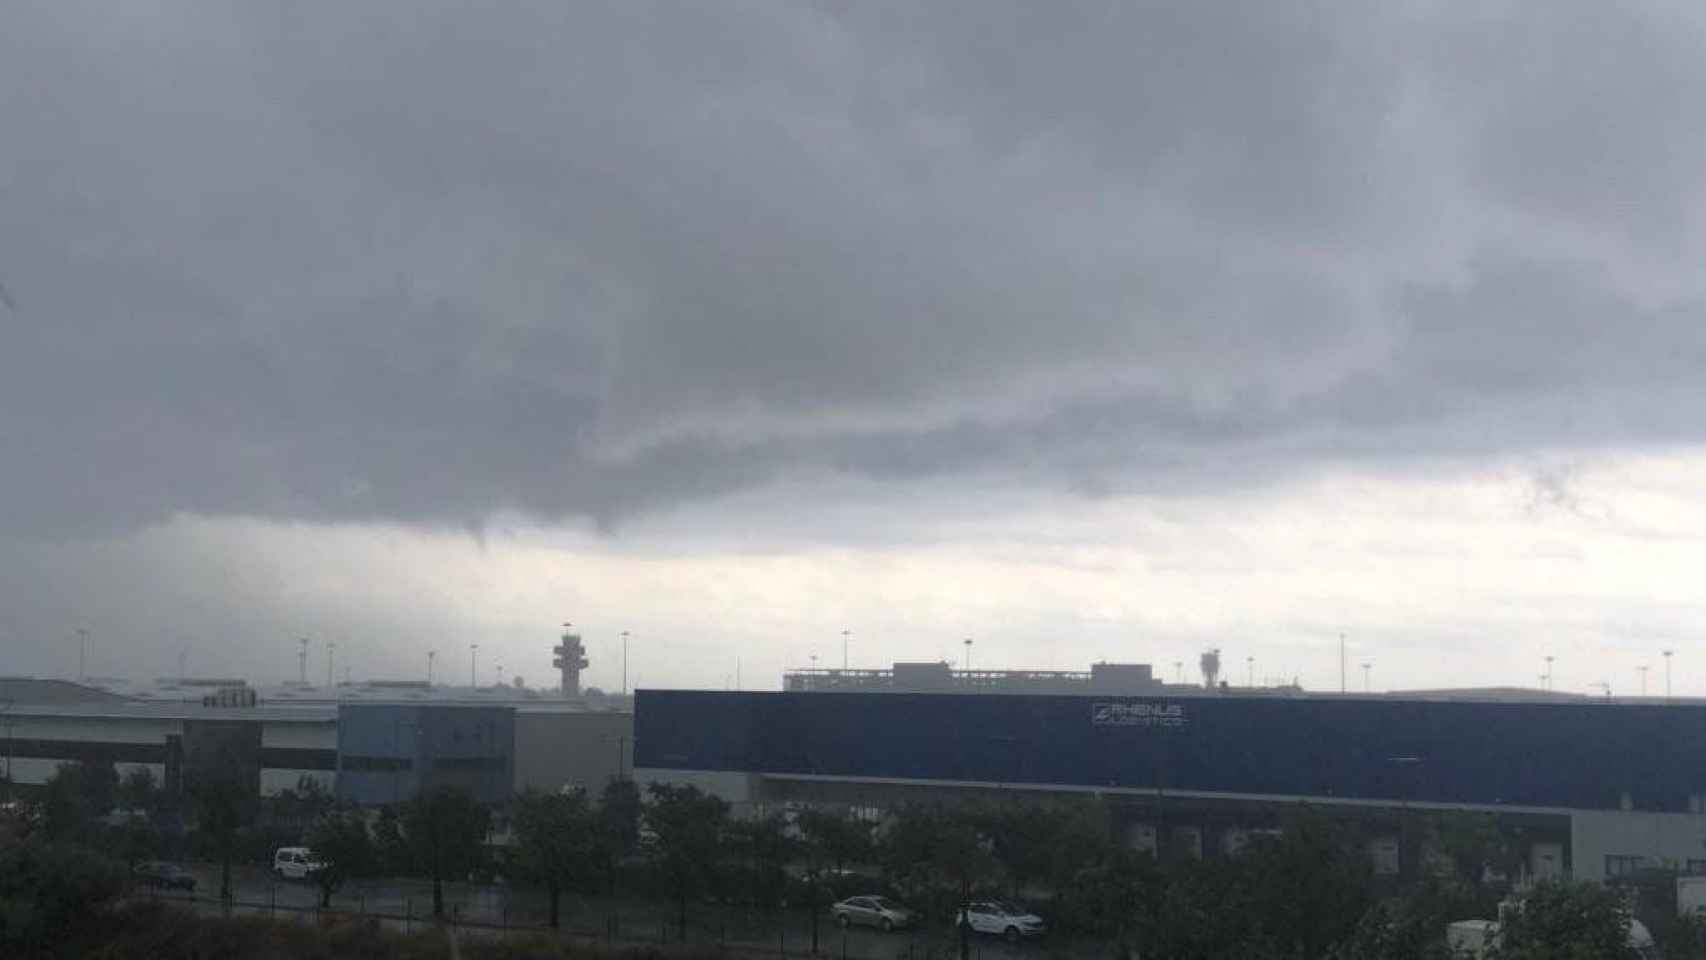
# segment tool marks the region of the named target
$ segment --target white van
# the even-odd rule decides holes
[[[307,880],[324,866],[307,847],[282,847],[275,852],[272,869],[277,878],[292,880]]]

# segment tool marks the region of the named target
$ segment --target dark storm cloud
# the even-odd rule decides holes
[[[1694,11],[1579,4],[1033,4],[681,5],[629,3],[170,8],[149,13],[59,2],[14,14],[0,41],[0,268],[20,309],[0,313],[0,438],[6,450],[0,527],[46,533],[130,525],[179,511],[462,523],[497,510],[597,517],[741,489],[802,467],[899,478],[969,472],[1088,491],[1251,482],[1328,456],[1390,461],[1566,445],[1697,441],[1706,358],[1700,275],[1706,45]]]

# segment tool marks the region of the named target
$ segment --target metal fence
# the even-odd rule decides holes
[[[546,936],[614,950],[627,947],[678,945],[706,947],[748,956],[820,958],[838,960],[953,960],[959,953],[956,933],[928,928],[886,934],[846,930],[824,920],[814,953],[810,932],[780,917],[759,915],[690,919],[684,937],[674,921],[643,913],[625,915],[622,911],[585,912],[566,917],[559,929],[550,928],[533,910],[512,911],[505,902],[494,915],[477,915],[459,903],[450,905],[442,922],[432,918],[430,898],[403,897],[400,910],[370,905],[367,896],[357,894],[332,907],[279,901],[275,885],[266,899],[235,897],[228,901],[217,896],[150,890],[143,899],[181,904],[200,913],[229,916],[264,916],[273,919],[318,924],[357,923],[408,933],[444,926],[457,933],[478,936]],[[972,960],[998,960],[1010,957],[1083,957],[1100,952],[1077,945],[1056,944],[1015,947],[979,939],[972,943]]]

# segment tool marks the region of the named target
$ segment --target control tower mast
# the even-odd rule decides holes
[[[562,696],[569,697],[579,696],[581,692],[580,681],[580,674],[589,664],[581,637],[571,631],[572,624],[565,622],[563,626],[564,630],[560,644],[553,648],[554,657],[553,666],[560,670],[560,691]]]

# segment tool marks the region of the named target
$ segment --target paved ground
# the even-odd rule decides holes
[[[779,918],[707,906],[690,910],[689,937],[694,941],[723,943],[756,952],[806,955],[811,949],[810,915],[792,914]],[[674,941],[674,910],[656,903],[565,895],[562,904],[562,929],[567,934],[626,942]],[[859,927],[845,932],[834,925],[825,910],[819,921],[819,951],[829,957],[856,960],[946,960],[957,957],[957,945],[952,929],[934,928],[888,933]],[[544,896],[537,891],[453,882],[445,887],[446,910],[469,935],[500,934],[506,929],[545,927],[548,915]],[[385,879],[352,884],[333,896],[333,910],[377,916],[388,926],[416,929],[431,920],[431,882],[411,879]],[[237,912],[273,913],[279,917],[312,918],[319,903],[319,888],[309,883],[277,880],[262,867],[245,865],[233,867],[233,896]],[[1008,945],[994,938],[973,938],[973,960],[1043,960],[1056,957],[1087,958],[1109,955],[1107,951],[1055,942]],[[193,864],[186,867],[197,879],[196,908],[218,912],[219,872],[217,865]]]

